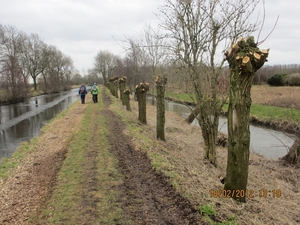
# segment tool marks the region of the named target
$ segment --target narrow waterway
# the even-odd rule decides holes
[[[21,143],[28,141],[40,134],[42,126],[53,118],[72,103],[79,99],[79,96],[76,89],[66,92],[62,92],[57,94],[45,95],[33,97],[21,103],[0,106],[0,162],[3,157],[11,157],[12,154]]]
[[[22,142],[26,142],[39,135],[44,124],[48,122],[63,110],[67,108],[71,104],[80,99],[76,89],[71,91],[57,94],[39,96],[31,98],[24,102],[15,104],[0,106],[0,162],[3,157],[10,157],[16,149]],[[275,130],[260,126],[250,125],[251,138],[250,146],[252,150],[269,158],[277,159],[283,156],[287,153],[288,149],[294,142],[293,135],[290,136],[284,133]],[[167,111],[172,111],[177,113],[185,119],[190,113],[190,109],[184,105],[170,101],[166,101],[165,106]],[[219,125],[219,130],[224,133],[227,133],[227,118],[221,117]],[[149,97],[148,103],[151,104],[153,98]],[[198,125],[197,119],[192,124]]]
[[[294,135],[289,135],[282,132],[267,128],[262,126],[250,125],[251,138],[250,143],[250,149],[262,155],[263,155],[267,158],[277,159],[287,154],[289,148],[294,142]],[[191,109],[185,105],[177,103],[170,101],[165,101],[165,110],[170,111],[177,113],[185,119],[190,115]],[[219,123],[219,131],[223,132],[223,133],[227,134],[227,117],[221,117]],[[149,97],[147,101],[150,105],[152,101],[152,97]],[[198,125],[198,121],[196,119],[193,121],[193,125]]]

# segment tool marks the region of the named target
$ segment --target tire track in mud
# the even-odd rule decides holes
[[[158,225],[173,224],[179,225],[184,224],[207,224],[200,220],[200,215],[197,209],[188,200],[177,193],[169,182],[167,177],[153,169],[150,161],[146,154],[140,151],[136,150],[131,142],[131,138],[124,134],[123,131],[125,127],[124,123],[109,109],[110,99],[104,92],[103,94],[103,100],[106,110],[102,111],[106,119],[107,127],[109,131],[109,140],[111,145],[111,149],[119,161],[119,171],[124,177],[124,186],[121,187],[123,196],[121,196],[123,203],[123,207],[125,220],[131,224],[156,224]]]

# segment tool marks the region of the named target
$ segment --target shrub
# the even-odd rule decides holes
[[[290,86],[300,86],[300,73],[295,73],[287,75],[284,79],[285,83]]]
[[[270,77],[267,81],[268,84],[272,86],[284,86],[285,84],[285,79],[284,79],[286,75],[287,74],[275,74],[274,76]]]

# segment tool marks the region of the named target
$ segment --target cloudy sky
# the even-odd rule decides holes
[[[0,0],[0,24],[13,26],[27,34],[33,33],[38,34],[45,43],[56,46],[59,50],[73,59],[75,67],[82,73],[93,67],[94,58],[100,50],[107,50],[117,55],[124,55],[124,50],[120,45],[125,39],[125,37],[137,37],[142,31],[145,26],[149,24],[154,27],[158,24],[158,20],[156,16],[158,3],[163,3],[163,0]],[[300,0],[266,0],[266,19],[264,29],[260,36],[260,40],[264,39],[271,30],[278,15],[279,20],[275,29],[268,39],[259,48],[270,48],[270,52],[268,65],[277,64],[300,64],[300,14]]]

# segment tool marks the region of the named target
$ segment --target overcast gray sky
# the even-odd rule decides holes
[[[59,50],[73,59],[75,67],[81,72],[86,71],[93,67],[94,58],[100,50],[107,50],[117,55],[125,52],[116,40],[120,41],[125,40],[125,36],[129,37],[133,37],[141,33],[146,24],[150,24],[154,27],[158,24],[158,20],[154,13],[157,13],[158,2],[163,3],[163,0],[158,1],[156,0],[0,0],[0,23],[3,25],[10,25],[27,34],[33,33],[38,34],[45,43],[56,46]],[[279,20],[275,29],[268,39],[259,48],[270,48],[269,61],[266,65],[281,64],[300,64],[299,56],[300,52],[300,0],[266,0],[266,19],[264,29],[260,36],[260,40],[264,39],[271,30],[279,14]]]

